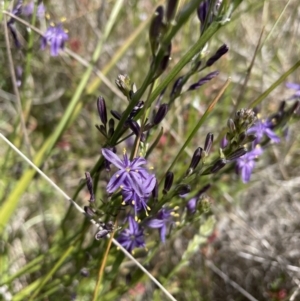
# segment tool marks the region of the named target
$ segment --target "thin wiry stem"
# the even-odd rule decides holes
[[[85,215],[85,211],[74,201],[56,184],[42,171],[24,154],[1,133],[0,134],[0,138],[3,140],[25,161],[43,178],[55,189],[67,200],[80,212]],[[166,290],[166,288],[147,270],[121,245],[120,245],[118,241],[113,238],[112,243],[125,254],[125,256],[131,260],[150,278],[165,294],[170,300],[175,301],[177,300]],[[90,219],[91,223],[97,225],[96,221],[92,219]]]
[[[7,19],[5,15],[4,18],[4,30],[6,45],[9,64],[9,67],[12,80],[13,87],[17,102],[17,107],[20,119],[20,122],[24,137],[28,155],[31,159],[32,156],[31,153],[29,136],[27,131],[24,117],[22,107],[19,90],[17,84],[16,76],[15,71],[13,60],[11,52],[11,48],[8,34],[7,23]]]

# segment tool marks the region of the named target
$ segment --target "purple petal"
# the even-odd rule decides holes
[[[102,149],[102,154],[107,160],[118,168],[120,169],[124,169],[126,167],[120,158],[110,150],[108,149]]]
[[[147,224],[148,227],[153,228],[160,228],[164,226],[164,221],[160,219],[151,219]]]
[[[288,82],[285,84],[287,88],[295,90],[300,90],[300,84]]]
[[[279,143],[280,142],[280,138],[271,130],[270,129],[266,129],[265,132],[268,137],[275,143]]]
[[[131,168],[134,169],[142,165],[148,164],[147,163],[146,159],[145,159],[141,157],[136,157],[138,158],[134,158],[130,165]]]
[[[165,242],[166,230],[166,226],[164,225],[160,230],[160,234],[161,240],[164,244]]]
[[[111,193],[120,188],[120,187],[124,182],[124,181],[127,177],[127,173],[123,171],[118,171],[112,176],[106,188],[108,193]]]

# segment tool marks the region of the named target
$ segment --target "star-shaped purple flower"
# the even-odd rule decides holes
[[[145,241],[144,239],[143,228],[141,228],[139,224],[135,221],[134,217],[130,216],[128,216],[128,222],[129,228],[126,229],[121,232],[118,237],[117,240],[125,249],[131,253],[136,248],[145,247]]]
[[[57,56],[59,52],[59,50],[63,50],[65,42],[67,41],[69,37],[67,33],[65,31],[62,26],[62,24],[58,24],[58,25],[49,27],[44,35],[41,40],[41,48],[43,51],[49,42],[50,46],[50,54],[53,56]]]
[[[167,226],[171,223],[175,214],[173,209],[162,208],[158,213],[156,218],[150,220],[147,224],[148,227],[153,228],[159,229],[161,241],[164,243],[167,230]]]
[[[102,149],[102,153],[105,158],[119,169],[111,178],[107,186],[107,192],[112,193],[119,188],[124,189],[125,186],[133,189],[138,196],[143,197],[145,192],[144,190],[145,188],[144,186],[148,184],[149,179],[153,177],[146,169],[140,166],[147,164],[147,162],[144,158],[140,157],[135,158],[131,161],[129,160],[125,150],[123,156],[123,161],[118,156],[108,149]]]
[[[150,175],[142,184],[143,188],[143,196],[139,196],[131,186],[126,184],[126,180],[124,183],[125,184],[122,188],[122,191],[123,201],[127,204],[134,206],[135,216],[137,216],[137,212],[143,210],[147,213],[147,211],[151,209],[147,206],[147,202],[156,184],[156,179],[154,175]]]
[[[273,124],[270,120],[262,121],[264,120],[258,120],[252,127],[248,129],[247,134],[253,134],[257,137],[256,138],[254,142],[255,145],[259,143],[260,143],[264,136],[265,135],[272,141],[275,143],[279,143],[280,142],[280,138],[276,135],[274,131],[272,130]]]
[[[262,148],[258,147],[257,147],[252,150],[236,160],[236,167],[237,171],[241,176],[243,183],[246,183],[250,181],[250,178],[253,170],[255,166],[255,159],[263,153],[263,152]]]

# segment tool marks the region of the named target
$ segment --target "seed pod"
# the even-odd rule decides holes
[[[163,193],[166,194],[170,189],[173,183],[174,176],[173,172],[169,172],[171,171],[167,172],[165,179]]]
[[[98,97],[97,102],[98,113],[101,121],[106,127],[107,121],[107,113],[105,101],[103,97],[102,96]]]

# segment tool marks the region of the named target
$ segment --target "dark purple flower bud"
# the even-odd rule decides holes
[[[154,125],[158,125],[164,118],[166,115],[168,111],[168,104],[163,104],[159,107],[158,111],[154,117],[153,122]]]
[[[204,150],[206,154],[207,155],[208,155],[212,146],[213,142],[213,135],[212,133],[208,133],[206,137],[205,143],[204,146]]]
[[[166,49],[165,52],[164,56],[161,61],[155,75],[155,78],[157,78],[167,69],[169,62],[171,58],[171,56],[172,44],[170,43]]]
[[[107,113],[105,101],[103,97],[102,96],[98,97],[97,102],[98,113],[101,121],[105,126],[107,123]]]
[[[244,147],[242,147],[238,149],[233,152],[226,157],[226,158],[228,161],[232,161],[237,159],[246,154],[247,153],[247,149]]]
[[[157,179],[154,187],[154,188],[152,192],[152,196],[155,201],[159,200],[158,199],[158,191],[159,189],[158,182]]]
[[[206,63],[206,67],[207,67],[211,66],[225,54],[227,53],[229,49],[227,45],[225,44],[223,44],[212,57],[210,57]]]
[[[226,134],[222,139],[220,143],[221,150],[222,149],[224,149],[228,144],[228,140],[226,138]]]
[[[118,112],[114,110],[109,111],[111,112],[112,116],[116,118],[118,120],[120,120],[122,116],[123,115]]]
[[[203,1],[202,1],[197,10],[197,14],[199,19],[201,23],[201,25],[204,25],[206,17],[207,17],[209,8],[209,1],[207,0]]]
[[[95,201],[95,197],[93,189],[93,182],[91,176],[89,172],[86,172],[85,174],[86,178],[86,182],[88,190],[90,194],[90,200],[88,201],[93,202]]]
[[[191,190],[191,186],[186,184],[181,184],[183,185],[179,185],[176,189],[177,194],[180,196],[184,196],[184,195],[189,193]]]
[[[224,159],[221,159],[217,160],[215,164],[211,167],[210,172],[211,173],[215,173],[219,171],[221,169],[226,165],[226,160]]]
[[[247,136],[245,132],[242,132],[238,137],[237,143],[240,145],[246,144],[245,143],[245,139],[246,141]]]
[[[82,268],[80,271],[80,275],[84,277],[89,277],[90,274],[87,268]]]
[[[95,212],[92,208],[88,206],[84,206],[84,210],[86,214],[89,218],[93,218],[95,216]]]
[[[106,237],[110,232],[111,231],[104,229],[99,230],[95,235],[95,239],[97,240],[101,240],[99,239]]]
[[[227,123],[227,125],[230,131],[230,133],[234,134],[236,132],[236,128],[235,123],[232,119],[229,119]]]
[[[98,130],[106,137],[107,137],[106,128],[102,125],[98,126],[100,125],[95,125]]]
[[[159,6],[156,10],[151,22],[149,30],[149,38],[153,55],[155,55],[156,52],[159,44],[159,40],[163,26],[164,9],[163,6]]]
[[[219,71],[215,71],[213,72],[212,72],[208,74],[204,77],[200,79],[197,83],[192,84],[188,89],[187,91],[191,90],[195,90],[202,86],[203,85],[208,82],[212,79],[219,75]]]
[[[183,79],[183,76],[182,76],[178,78],[175,82],[172,88],[172,90],[170,94],[170,96],[171,98],[178,95],[181,92],[182,88],[181,84]]]
[[[203,149],[200,147],[198,147],[195,151],[192,158],[190,165],[186,173],[187,176],[191,174],[198,165],[202,157],[202,153]]]
[[[114,131],[114,129],[115,123],[113,118],[110,118],[109,123],[108,122],[109,126],[108,136],[111,137],[113,135]]]
[[[137,137],[140,135],[140,129],[141,131],[139,124],[134,120],[130,120],[126,123],[130,126],[129,127]]]
[[[167,22],[168,22],[172,21],[176,13],[177,6],[178,4],[178,0],[168,0],[168,1],[166,9],[166,18]]]
[[[163,97],[165,92],[167,88],[167,85],[162,91],[159,96],[156,102],[156,106],[159,106]]]
[[[144,101],[139,101],[134,107],[131,112],[127,120],[130,120],[134,118],[139,112],[143,107],[144,105]]]
[[[18,35],[16,30],[15,25],[14,23],[7,23],[8,27],[8,29],[9,29],[13,39],[14,43],[16,47],[16,48],[20,48],[21,46],[21,44],[19,40]]]
[[[171,171],[167,172],[165,179],[163,193],[166,194],[170,189],[173,183],[174,177],[174,176],[173,172],[169,172]]]

